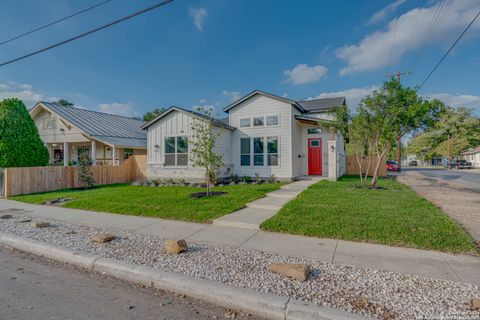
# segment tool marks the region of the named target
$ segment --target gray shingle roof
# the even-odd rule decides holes
[[[119,142],[118,145],[126,145],[125,142],[130,141],[136,145],[146,146],[146,132],[140,128],[146,123],[140,120],[132,118],[111,114],[73,107],[62,106],[57,103],[42,102],[40,103],[73,125],[77,127],[86,133],[91,136],[105,139],[108,138],[116,138],[108,140]],[[135,141],[137,140],[144,140],[143,142]],[[123,143],[121,138],[125,138]]]
[[[308,100],[298,101],[297,100],[297,104],[308,113],[309,112],[316,112],[327,111],[336,107],[338,107],[345,104],[345,97],[335,97],[331,98],[326,98]]]

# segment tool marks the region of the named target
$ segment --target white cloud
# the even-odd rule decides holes
[[[440,100],[449,106],[457,108],[458,107],[462,107],[474,109],[474,113],[480,113],[480,96],[463,94],[456,94],[458,95],[453,94],[443,93],[433,93],[429,94],[425,94],[424,97],[428,99],[435,99],[435,98]]]
[[[425,39],[426,44],[432,43],[449,44],[471,20],[480,8],[480,2],[477,0],[464,0],[462,1],[453,1],[449,10],[442,18],[428,37],[424,39],[424,35],[436,13],[440,2],[438,2],[434,5],[426,8],[415,8],[390,21],[387,30],[383,31],[376,31],[367,35],[357,44],[348,45],[341,47],[336,50],[336,56],[348,64],[339,71],[341,75],[351,74],[366,71],[379,69],[399,61],[403,55],[412,50],[420,47]],[[471,28],[469,32],[470,36],[479,35],[476,31],[480,30],[480,24],[476,23]],[[395,43],[392,51],[392,41],[395,37]],[[419,14],[418,24],[416,23]]]
[[[306,64],[299,64],[292,69],[284,71],[284,75],[287,77],[286,82],[296,85],[306,84],[315,82],[319,80],[327,74],[328,70],[326,67],[319,65],[313,66],[309,66]]]
[[[381,22],[387,15],[397,10],[401,5],[407,1],[408,0],[396,0],[396,1],[378,11],[373,15],[372,16],[367,23],[367,25],[374,24]]]
[[[208,11],[204,8],[200,8],[190,7],[189,10],[189,14],[193,19],[193,21],[195,26],[199,31],[203,32],[203,28],[205,21],[205,20],[208,15]]]
[[[113,114],[114,114],[131,117],[140,115],[135,110],[130,103],[123,104],[121,103],[103,103],[98,105],[97,109],[98,111]]]
[[[231,102],[233,102],[241,98],[241,93],[237,91],[231,91],[223,90],[222,93],[223,96],[228,97]]]
[[[287,94],[286,92],[282,94],[282,97],[287,98],[288,98],[288,92]]]
[[[48,97],[43,94],[38,92],[34,90],[32,85],[26,84],[21,84],[10,81],[7,83],[0,83],[0,100],[11,98],[16,98],[22,100],[26,106],[30,108],[34,106],[38,102],[44,100],[54,100],[50,97]]]
[[[378,86],[373,85],[367,87],[357,88],[353,88],[332,92],[321,93],[317,96],[309,99],[327,98],[334,97],[345,96],[347,105],[351,110],[355,110],[362,99],[373,92],[376,89],[378,89]]]

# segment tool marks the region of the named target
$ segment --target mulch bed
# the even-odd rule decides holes
[[[227,194],[227,192],[213,191],[211,191],[209,195],[206,193],[208,192],[198,192],[190,194],[191,197],[194,198],[200,198],[208,196],[219,196],[222,195]]]

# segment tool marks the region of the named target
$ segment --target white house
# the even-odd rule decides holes
[[[477,147],[462,153],[462,157],[467,161],[472,163],[472,167],[479,168],[480,168],[480,146]]]
[[[273,175],[279,179],[288,180],[310,175],[323,176],[335,180],[346,172],[345,151],[343,137],[338,133],[319,128],[318,119],[329,119],[329,111],[346,103],[344,97],[297,101],[256,90],[223,109],[228,114],[228,118],[220,120],[211,118],[219,133],[216,143],[216,152],[223,155],[224,166],[218,172],[217,177],[227,177],[231,175],[269,177]],[[188,142],[192,120],[196,117],[206,117],[195,112],[176,107],[172,107],[142,127],[147,130],[147,175],[149,179],[170,177],[186,179],[192,181],[205,179],[204,169],[192,167],[187,159],[190,149]]]
[[[137,119],[68,106],[63,106],[57,103],[39,102],[30,110],[30,114],[36,124],[41,138],[49,150],[50,158],[50,164],[66,165],[78,163],[82,154],[87,154],[96,164],[120,164],[131,155],[138,154],[146,154],[146,132],[140,128],[146,123]]]

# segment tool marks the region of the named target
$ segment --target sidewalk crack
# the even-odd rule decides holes
[[[338,239],[336,242],[336,243],[333,254],[332,259],[331,263],[332,262],[333,264],[335,256],[337,249],[339,241]]]
[[[446,264],[447,264],[457,277],[461,282],[465,283],[465,282],[462,278],[450,264],[445,258],[442,254],[443,253],[439,252],[438,253]]]

